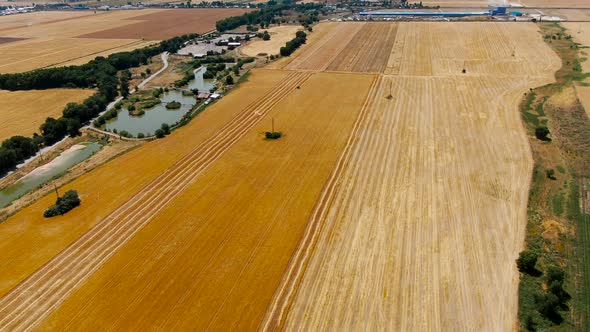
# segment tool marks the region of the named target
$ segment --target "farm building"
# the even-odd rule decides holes
[[[506,7],[497,7],[488,11],[475,12],[443,11],[376,11],[360,12],[359,15],[364,17],[375,16],[383,17],[402,16],[408,16],[431,17],[465,17],[469,16],[506,15]]]

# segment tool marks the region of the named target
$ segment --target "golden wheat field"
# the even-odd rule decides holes
[[[561,63],[532,24],[476,23],[328,23],[317,24],[306,45],[292,55],[253,72],[246,82],[169,137],[149,143],[67,184],[81,193],[82,205],[64,216],[47,221],[41,212],[55,198],[49,195],[0,224],[0,320],[0,330],[91,330],[396,330],[405,331],[448,330],[493,331],[513,329],[516,325],[518,275],[514,261],[523,244],[532,157],[517,108],[523,93],[532,87],[550,82]],[[284,135],[277,141],[263,139],[272,122]]]
[[[157,9],[99,12],[86,11],[82,12],[38,12],[0,17],[0,40],[11,41],[7,38],[17,38],[13,41],[0,43],[0,73],[14,73],[49,67],[84,64],[98,56],[106,56],[112,53],[127,51],[148,46],[159,40],[169,38],[188,33],[203,33],[215,29],[215,21],[225,17],[241,14],[246,10],[231,8],[228,9],[195,9],[189,10]]]
[[[0,90],[0,117],[2,120],[0,123],[0,142],[15,135],[30,136],[34,133],[39,131],[39,126],[44,122],[47,117],[59,118],[62,114],[63,108],[70,102],[80,102],[94,93],[93,90],[85,89],[53,89],[49,90],[11,91]]]

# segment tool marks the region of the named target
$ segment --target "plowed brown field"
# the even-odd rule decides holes
[[[160,40],[191,33],[203,33],[211,31],[215,29],[215,22],[227,17],[240,15],[251,10],[238,8],[223,8],[213,9],[197,8],[199,9],[161,10],[157,12],[134,17],[133,19],[141,22],[128,25],[91,33],[79,36],[82,38],[100,38]]]

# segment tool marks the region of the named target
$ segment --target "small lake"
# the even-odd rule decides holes
[[[162,103],[152,108],[144,109],[145,114],[138,116],[131,116],[125,107],[119,112],[117,118],[113,119],[106,124],[105,130],[112,131],[116,129],[118,133],[124,130],[128,132],[136,138],[138,133],[142,133],[147,136],[154,134],[156,130],[160,128],[164,122],[172,126],[181,120],[184,115],[196,104],[196,100],[195,96],[184,96],[181,91],[171,90],[162,94],[160,98]],[[198,89],[200,91],[207,92],[214,87],[214,79],[204,79],[203,75],[206,69],[202,68],[195,72],[195,79],[181,89],[186,90]],[[178,109],[166,109],[166,104],[173,101],[181,102],[181,107]]]
[[[100,150],[102,146],[98,143],[87,143],[80,143],[63,152],[53,160],[47,164],[40,166],[21,178],[13,184],[1,190],[0,191],[0,208],[7,206],[14,200],[24,195],[30,191],[46,183],[57,176],[61,174],[73,166],[88,158],[95,153]]]

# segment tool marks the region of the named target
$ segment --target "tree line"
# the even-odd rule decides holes
[[[289,0],[284,0],[279,3],[275,1],[269,1],[266,5],[261,6],[260,10],[244,13],[244,15],[229,17],[216,22],[216,27],[217,31],[222,32],[229,30],[231,30],[243,25],[258,25],[262,23],[266,25],[269,23],[276,23],[275,16],[282,16],[283,11],[292,10],[299,12],[305,12],[318,10],[323,8],[325,4],[316,4],[312,3],[302,4],[295,4]]]
[[[288,42],[287,42],[285,46],[280,48],[280,52],[281,56],[288,56],[292,54],[295,50],[301,46],[301,45],[306,43],[306,33],[302,31],[297,31],[296,36],[295,38]]]

